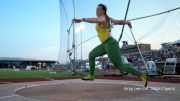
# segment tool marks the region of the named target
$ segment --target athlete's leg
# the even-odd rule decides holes
[[[120,50],[118,42],[114,39],[112,37],[112,39],[108,41],[105,43],[104,44],[105,49],[107,54],[108,54],[108,56],[113,64],[120,69],[132,74],[135,75],[141,76],[142,81],[144,82],[144,86],[146,87],[148,82],[147,77],[148,79],[147,74],[146,72],[143,73],[138,70],[137,70],[133,68],[128,65],[122,63],[121,54],[120,55]]]
[[[105,55],[106,53],[106,52],[102,44],[99,45],[92,50],[89,54],[89,59],[90,71],[90,75],[93,76],[94,76],[95,62],[95,58],[99,56]]]
[[[94,80],[94,76],[95,62],[95,58],[99,56],[105,55],[106,53],[104,48],[102,44],[99,45],[92,50],[89,54],[89,61],[90,71],[90,75],[88,75],[84,77],[81,78],[84,80]]]
[[[121,70],[126,71],[124,72],[132,73],[130,74],[141,76],[142,73],[140,71],[133,68],[126,64],[123,64],[121,57],[119,45],[117,41],[115,39],[111,38],[110,40],[105,43],[104,44],[104,45],[106,52],[107,53],[109,58],[114,65]]]

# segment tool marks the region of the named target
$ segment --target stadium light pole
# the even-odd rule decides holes
[[[77,34],[75,34],[76,35],[75,42],[76,47],[77,45]],[[75,49],[75,52],[76,56],[75,54],[76,59],[75,57],[76,61],[77,59],[77,49]]]
[[[80,31],[81,33],[81,63],[82,61],[82,30]]]
[[[75,28],[76,38],[76,46],[78,46],[75,48],[76,50],[76,58],[77,56],[77,49],[79,48],[76,48],[79,46],[81,46],[81,54],[80,52],[81,56],[80,58],[82,62],[82,30],[84,30],[84,25],[82,24],[80,25],[79,26]],[[81,34],[80,37],[80,43],[81,44],[77,45],[77,34]]]

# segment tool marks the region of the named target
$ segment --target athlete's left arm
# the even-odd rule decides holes
[[[131,29],[132,27],[131,22],[127,20],[118,20],[112,19],[112,23],[115,25],[128,25]]]

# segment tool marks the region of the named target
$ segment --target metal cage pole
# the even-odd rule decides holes
[[[134,35],[131,28],[129,28],[133,38],[137,47],[141,57],[144,64],[147,70],[147,66],[142,54],[142,53],[138,45]]]
[[[130,4],[131,0],[129,0],[128,3],[126,11],[124,20],[126,20],[129,9]],[[122,27],[122,30],[118,41],[120,42],[121,39],[123,34],[124,28],[124,24]]]

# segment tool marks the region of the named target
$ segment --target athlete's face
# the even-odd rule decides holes
[[[104,11],[105,12],[102,8],[101,6],[97,6],[96,11],[97,18],[98,17],[104,15]]]

